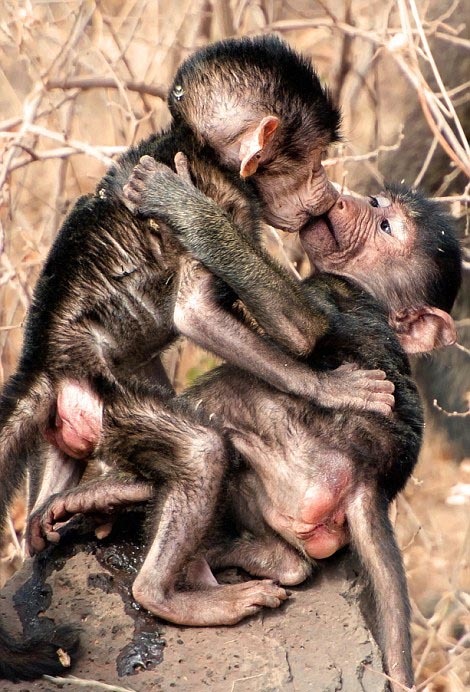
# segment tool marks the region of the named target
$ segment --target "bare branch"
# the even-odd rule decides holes
[[[461,344],[457,342],[454,345],[457,349],[461,351],[467,355],[470,356],[470,349],[467,348]],[[462,321],[463,323],[463,320]]]
[[[340,156],[326,159],[322,162],[325,167],[330,167],[339,163],[354,162],[367,161],[372,159],[376,159],[381,152],[396,151],[399,147],[404,137],[403,131],[398,134],[398,141],[391,145],[381,145],[374,150],[366,153],[365,154],[349,155]]]
[[[470,42],[469,40],[454,36],[441,32],[435,32],[435,36],[448,42],[462,47],[468,50],[470,49]]]
[[[64,159],[76,155],[85,153],[81,150],[73,147],[65,147],[38,151],[22,146],[31,156],[18,159],[10,166],[10,172],[28,165],[33,161],[42,161],[50,159]],[[127,150],[126,146],[117,146],[107,146],[93,147],[97,153],[96,158],[104,162],[107,160],[113,161],[109,157],[123,153]]]
[[[105,154],[101,153],[97,148],[85,142],[73,139],[68,140],[65,136],[44,127],[36,125],[32,123],[27,123],[22,129],[22,134],[30,133],[45,137],[52,140],[65,144],[79,152],[89,155],[99,160],[107,166],[112,165],[112,159]]]
[[[26,99],[23,108],[23,113],[22,124],[20,129],[13,141],[13,144],[5,156],[3,164],[0,170],[0,191],[3,186],[7,177],[11,163],[16,153],[16,149],[15,144],[20,143],[31,125],[34,119],[42,97],[42,91],[36,86],[28,99]]]
[[[447,93],[442,79],[429,46],[417,8],[415,0],[408,0],[423,48],[427,59],[431,67],[432,71],[451,116],[453,122],[460,136],[462,145],[469,160],[470,158],[470,147],[459,119],[456,113],[452,102]]]
[[[65,678],[56,676],[44,675],[43,678],[56,685],[61,687],[64,685],[73,685],[76,687],[82,687],[88,689],[104,690],[108,692],[137,692],[132,688],[126,688],[110,684],[108,684],[95,680],[78,678],[72,675],[70,675]]]
[[[50,79],[45,82],[44,86],[47,90],[58,89],[66,90],[69,89],[75,89],[86,90],[102,88],[109,89],[120,89],[123,87],[130,91],[157,97],[166,101],[168,87],[161,85],[153,85],[142,82],[136,82],[132,80],[123,80],[121,83],[116,79],[112,77],[90,77],[81,77],[62,79]]]
[[[438,411],[442,413],[447,417],[458,418],[462,418],[469,417],[470,415],[470,410],[465,412],[456,412],[458,411],[449,412],[444,409],[437,403],[437,399],[433,399],[433,405]]]

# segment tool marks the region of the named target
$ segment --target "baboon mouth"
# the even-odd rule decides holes
[[[322,249],[323,254],[335,254],[340,248],[340,246],[336,235],[335,228],[327,213],[316,218],[313,226],[311,227],[315,229],[315,236],[319,238],[323,238],[326,243]]]
[[[323,529],[330,532],[330,527],[325,522],[321,522],[316,524],[310,529],[304,532],[300,532],[297,534],[300,539],[305,541],[311,538],[318,533],[318,531]]]
[[[308,244],[313,241],[314,245],[317,243],[316,238],[329,238],[335,244],[330,249],[330,253],[335,248],[339,248],[339,244],[336,236],[334,227],[327,214],[310,218],[300,230],[300,238],[302,242],[306,242]],[[310,241],[310,233],[312,239]]]

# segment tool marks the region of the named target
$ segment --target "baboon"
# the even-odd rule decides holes
[[[134,597],[153,612],[178,622],[187,614],[186,593],[169,595],[176,573],[199,544],[211,522],[227,460],[226,443],[213,428],[201,424],[196,413],[173,402],[173,392],[165,385],[148,390],[146,378],[161,374],[159,354],[181,334],[279,388],[334,407],[346,402],[390,415],[393,404],[393,386],[382,371],[363,371],[344,364],[332,373],[317,372],[289,354],[307,353],[330,326],[321,301],[313,310],[297,284],[258,246],[260,217],[294,231],[304,228],[332,205],[337,194],[327,180],[321,161],[325,148],[338,137],[340,116],[309,62],[275,37],[232,39],[201,50],[182,65],[170,90],[169,105],[174,120],[167,131],[153,136],[125,153],[98,185],[95,193],[79,199],[60,230],[40,275],[26,323],[24,344],[17,371],[3,389],[0,417],[0,524],[2,528],[11,499],[28,470],[30,479],[30,510],[41,506],[52,493],[72,487],[79,481],[89,453],[96,447],[106,460],[142,474],[162,488],[162,503],[153,525],[154,540],[134,587]],[[224,251],[237,259],[229,283],[215,278],[160,224],[135,215],[122,192],[126,181],[143,154],[171,166],[178,150],[186,154],[196,185],[223,207],[230,224]],[[287,594],[267,580],[247,587],[230,586],[214,595],[211,614],[205,604],[204,621],[212,624],[246,616],[246,606],[277,605]],[[0,637],[2,675],[15,679],[62,671],[55,641],[40,648],[38,642],[8,645],[8,635]],[[276,344],[269,342],[242,320],[239,299],[265,333],[276,335]]]
[[[334,368],[340,362],[354,361],[362,367],[382,369],[395,386],[396,409],[390,419],[348,409],[331,411],[280,392],[233,367],[226,366],[208,376],[185,397],[221,419],[232,443],[246,461],[246,469],[238,474],[232,497],[237,524],[253,536],[245,543],[236,540],[233,550],[223,549],[209,560],[214,566],[239,565],[255,576],[271,577],[286,585],[305,576],[305,562],[299,555],[296,577],[291,547],[310,558],[325,558],[351,539],[373,587],[378,606],[381,638],[387,671],[399,684],[413,685],[407,589],[402,563],[387,512],[389,503],[403,487],[417,459],[422,429],[421,407],[406,358],[398,344],[408,353],[424,352],[455,341],[455,327],[449,314],[461,283],[461,253],[449,218],[436,204],[404,186],[392,186],[383,193],[366,201],[340,196],[328,213],[300,233],[301,242],[314,268],[324,273],[315,274],[302,285],[308,296],[322,296],[329,309],[330,331],[317,342],[308,361],[315,367]],[[133,198],[141,214],[164,219],[189,251],[213,271],[219,258],[207,248],[212,231],[199,193],[170,171],[144,159],[134,174]],[[184,220],[172,201],[178,193],[202,224],[197,233]],[[287,564],[283,565],[278,536],[286,541]]]

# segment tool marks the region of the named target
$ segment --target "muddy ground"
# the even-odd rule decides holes
[[[22,622],[34,629],[45,616],[59,623],[76,623],[82,627],[81,649],[72,674],[89,682],[85,685],[71,681],[62,688],[68,690],[94,689],[93,679],[138,692],[175,689],[184,692],[209,689],[213,692],[307,692],[384,692],[385,686],[378,650],[360,612],[359,601],[364,599],[358,578],[358,567],[348,551],[323,563],[317,574],[308,583],[293,589],[290,600],[277,611],[268,610],[234,627],[190,628],[169,625],[145,614],[131,598],[129,588],[140,558],[139,552],[125,532],[116,530],[119,541],[109,539],[99,543],[88,535],[68,537],[62,546],[51,549],[35,560],[28,560],[2,592],[0,599],[2,622],[7,618],[10,627],[20,633]],[[2,691],[56,691],[58,685],[49,680],[31,683],[3,683]],[[231,570],[219,575],[224,582],[247,578]],[[132,526],[136,518],[132,513],[126,519],[126,527]]]

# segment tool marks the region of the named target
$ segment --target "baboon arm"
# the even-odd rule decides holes
[[[252,220],[254,228],[247,231],[235,225],[220,207],[191,184],[186,174],[179,176],[169,168],[145,155],[134,169],[133,174],[124,188],[124,196],[136,206],[136,210],[145,217],[154,217],[165,223],[186,249],[208,269],[231,287],[266,333],[294,355],[305,355],[311,352],[318,338],[326,332],[329,325],[327,317],[320,300],[313,304],[305,299],[300,288],[300,284],[274,261],[248,233],[256,233],[257,219]]]
[[[165,223],[202,264],[208,270],[231,287],[246,306],[258,324],[283,347],[295,355],[305,355],[311,352],[318,337],[328,331],[328,317],[320,299],[316,299],[313,307],[301,291],[300,285],[270,259],[242,229],[236,228],[220,207],[181,177],[149,156],[143,156],[123,189],[126,197],[143,217],[155,217]],[[385,381],[385,373],[381,371],[353,371],[349,365],[328,373],[315,373],[304,365],[295,361],[240,323],[228,311],[220,312],[215,297],[214,284],[202,272],[202,266],[192,277],[197,261],[182,258],[180,265],[180,286],[175,304],[174,323],[179,332],[220,356],[256,375],[283,391],[307,397],[327,407],[335,407],[349,404],[389,415],[393,406],[392,385]]]
[[[310,368],[288,356],[251,329],[232,314],[219,305],[214,294],[214,277],[196,260],[189,260],[185,263],[181,276],[180,285],[175,306],[174,321],[179,332],[199,345],[226,360],[241,367],[281,390],[305,396],[312,396],[314,390],[317,394],[318,384],[318,377]]]
[[[229,362],[240,367],[282,391],[313,399],[325,406],[351,405],[388,414],[394,398],[383,389],[385,374],[380,371],[368,371],[356,370],[347,365],[326,373],[313,371],[310,367],[288,356],[218,304],[214,290],[214,278],[208,270],[195,260],[188,258],[182,265],[174,315],[175,325],[180,333]]]
[[[309,354],[313,349],[318,338],[327,332],[329,325],[327,316],[318,300],[314,306],[308,304],[300,289],[300,284],[263,251],[248,239],[240,237],[239,233],[226,222],[227,227],[221,234],[220,242],[214,238],[207,238],[200,228],[186,240],[186,236],[180,239],[193,256],[202,262],[207,269],[227,283],[245,305],[262,329],[281,346],[294,355],[301,356]],[[231,233],[237,237],[230,238]]]

